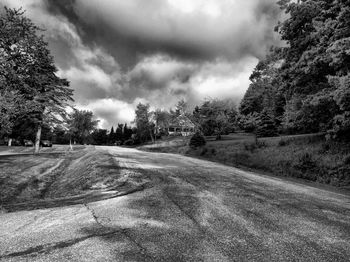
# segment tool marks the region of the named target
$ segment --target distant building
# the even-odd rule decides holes
[[[193,135],[195,131],[195,126],[193,122],[186,116],[182,114],[171,121],[170,122],[168,128],[168,132],[169,136],[174,136],[178,135],[187,136]]]

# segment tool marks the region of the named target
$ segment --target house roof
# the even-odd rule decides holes
[[[190,128],[194,128],[195,126],[191,120],[186,116],[185,115],[181,115],[170,121],[169,125],[172,126],[177,126]]]

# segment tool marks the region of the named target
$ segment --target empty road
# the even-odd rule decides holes
[[[126,195],[98,201],[68,206],[0,214],[0,261],[319,261],[350,261],[350,196],[336,193],[276,178],[259,175],[219,164],[172,154],[152,153],[117,147],[97,147],[96,154],[108,152],[115,160],[114,170],[141,182],[142,186]]]

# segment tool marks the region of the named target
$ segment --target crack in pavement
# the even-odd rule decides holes
[[[123,235],[140,250],[141,254],[148,258],[153,259],[152,255],[149,255],[146,248],[145,248],[138,242],[129,234],[127,229],[110,230],[110,227],[103,225],[101,220],[104,219],[110,221],[110,219],[105,217],[101,218],[96,214],[95,210],[85,203],[82,205],[84,205],[91,214],[95,222],[101,227],[108,230],[107,232],[99,233],[85,236],[64,241],[35,246],[22,251],[14,252],[5,254],[0,256],[0,260],[3,259],[24,256],[30,255],[32,256],[36,256],[40,254],[47,254],[55,250],[69,247],[86,240],[91,238],[98,237],[107,237],[118,233]]]
[[[148,252],[146,248],[145,248],[129,234],[127,229],[122,229],[117,231],[115,231],[122,234],[123,235],[139,249],[142,255],[151,259],[153,259],[153,258]],[[102,224],[103,219],[107,220],[110,222],[111,222],[110,218],[104,217],[100,217],[97,215],[95,210],[86,203],[84,203],[84,205],[91,214],[96,223],[101,227],[105,229],[109,229],[110,228]]]
[[[103,223],[98,220],[101,219],[97,216],[95,210],[88,205],[87,203],[83,203],[83,204],[86,208],[91,214],[95,222],[100,226],[104,228],[108,228],[102,224]],[[110,219],[108,218],[103,218],[105,217],[101,218],[104,219],[109,220],[110,223]]]

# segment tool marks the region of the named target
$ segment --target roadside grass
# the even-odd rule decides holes
[[[123,173],[120,166],[113,156],[103,151],[98,150],[93,146],[75,146],[73,151],[63,151],[63,153],[58,153],[55,151],[62,151],[61,145],[51,149],[51,153],[45,149],[46,153],[35,155],[0,155],[0,212],[17,210],[20,205],[20,209],[35,208],[37,202],[41,207],[45,206],[45,201],[49,202],[56,199],[62,199],[62,203],[65,203],[63,198],[67,198],[79,196],[83,199],[87,195],[96,195],[100,192],[111,191],[123,192],[138,186],[137,178]],[[24,152],[27,149],[18,147],[16,153]],[[26,207],[25,203],[31,207]]]
[[[145,150],[156,152],[161,152],[178,153],[238,167],[246,167],[251,169],[264,171],[278,176],[293,177],[350,189],[350,145],[345,143],[331,142],[325,140],[323,134],[288,136],[268,138],[260,138],[256,146],[253,135],[241,134],[232,134],[219,141],[214,141],[210,136],[205,147],[194,149],[187,146],[187,145],[146,148]]]

